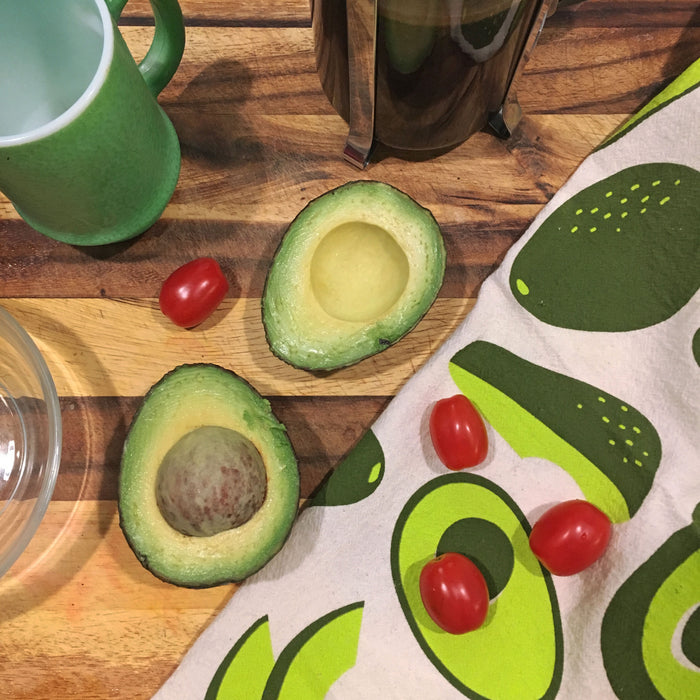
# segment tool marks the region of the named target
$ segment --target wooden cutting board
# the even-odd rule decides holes
[[[401,387],[451,333],[472,307],[481,283],[579,163],[601,140],[695,60],[700,42],[700,11],[695,1],[591,0],[561,7],[547,23],[518,90],[525,117],[509,142],[481,132],[450,152],[429,161],[405,161],[380,148],[367,171],[355,171],[340,157],[348,129],[326,100],[316,76],[308,0],[181,0],[187,28],[187,45],[180,69],[159,99],[181,138],[183,161],[178,187],[162,218],[146,234],[126,243],[83,249],[51,241],[30,229],[0,194],[0,304],[23,324],[45,355],[60,396],[64,433],[63,459],[53,501],[30,547],[0,581],[0,689],[6,698],[149,698],[173,671],[186,650],[236,591],[233,585],[195,592],[162,583],[140,567],[119,531],[116,501],[119,460],[125,433],[144,392],[167,371],[184,362],[215,362],[235,370],[266,396],[288,432],[299,459],[304,498],[355,443]],[[336,186],[356,178],[383,180],[405,191],[433,212],[444,232],[448,262],[444,285],[433,308],[410,335],[385,353],[322,378],[288,367],[269,353],[261,324],[259,302],[269,262],[287,225],[309,200]],[[218,258],[231,284],[230,295],[211,319],[192,332],[175,328],[159,312],[156,299],[162,281],[177,266],[201,254]],[[120,29],[137,59],[143,56],[153,32],[150,5],[144,0],[131,0],[124,13]]]

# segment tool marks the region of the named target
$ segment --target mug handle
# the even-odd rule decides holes
[[[151,93],[157,97],[172,78],[180,63],[185,48],[185,32],[182,12],[177,0],[150,0],[155,20],[155,30],[152,43],[146,55],[138,67]],[[128,0],[104,0],[110,12],[116,23]]]

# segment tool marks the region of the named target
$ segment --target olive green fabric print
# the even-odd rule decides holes
[[[648,327],[666,320],[680,310],[700,287],[700,172],[690,167],[672,163],[648,163],[626,168],[580,191],[554,211],[527,242],[517,256],[510,271],[510,287],[517,301],[538,319],[554,326],[587,331],[629,331]]]
[[[370,496],[380,484],[384,474],[384,456],[381,445],[372,431],[368,430],[355,447],[339,465],[335,468],[321,485],[309,504],[311,506],[336,506],[356,503]]]
[[[700,669],[700,603],[687,618],[681,636],[681,649],[683,654],[692,664]]]
[[[700,503],[695,509],[692,523],[671,535],[665,543],[627,579],[614,596],[604,615],[601,636],[601,645],[605,667],[611,686],[620,700],[627,700],[700,697]],[[673,644],[678,637],[681,644]]]
[[[661,458],[661,445],[656,429],[641,412],[629,404],[589,384],[529,362],[497,345],[484,341],[475,341],[460,351],[451,359],[450,372],[459,389],[471,399],[487,420],[521,457],[540,457],[550,460],[569,473],[578,484],[586,498],[602,510],[615,522],[627,520],[638,510],[651,487]]]
[[[495,599],[505,587],[512,573],[514,565],[514,552],[509,536],[496,524],[487,519],[479,517],[463,517],[450,524],[441,536],[436,549],[436,556],[452,552],[459,553],[468,558],[479,568],[487,584],[490,600]]]
[[[700,367],[700,328],[695,333],[693,337],[692,344],[692,350],[695,361]]]

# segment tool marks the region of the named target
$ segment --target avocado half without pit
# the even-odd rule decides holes
[[[296,458],[283,425],[275,418],[268,402],[236,374],[213,364],[182,365],[167,374],[149,390],[129,429],[122,456],[119,486],[120,525],[128,542],[142,564],[156,576],[177,585],[199,588],[243,580],[267,563],[283,546],[296,515],[299,498],[299,476]]]
[[[331,370],[350,365],[389,347],[411,330],[431,307],[442,284],[445,268],[445,251],[441,231],[433,215],[406,194],[387,184],[374,181],[355,181],[330,191],[310,202],[291,223],[282,240],[268,273],[262,303],[262,316],[268,342],[274,354],[295,367],[311,370]]]

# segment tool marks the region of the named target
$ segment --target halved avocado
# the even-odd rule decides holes
[[[198,588],[242,580],[266,564],[282,547],[297,513],[299,498],[299,476],[296,458],[283,425],[274,417],[269,404],[245,381],[231,371],[209,364],[195,364],[176,367],[149,390],[131,425],[124,445],[119,482],[119,522],[128,542],[142,564],[157,577],[177,585]]]
[[[293,366],[310,370],[330,370],[350,365],[389,347],[413,328],[434,302],[444,277],[445,253],[441,231],[432,214],[404,193],[389,185],[373,181],[355,181],[330,191],[309,203],[290,225],[276,253],[267,277],[262,303],[262,316],[268,342],[273,353]]]

